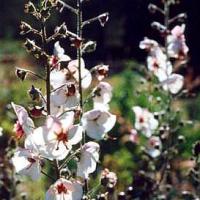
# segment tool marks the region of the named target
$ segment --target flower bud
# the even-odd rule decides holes
[[[27,23],[22,21],[20,27],[21,30],[20,33],[22,35],[26,34],[32,31],[32,27]]]
[[[25,8],[24,12],[27,13],[31,13],[32,14],[36,12],[36,9],[33,3],[29,1],[26,5],[25,3]]]
[[[19,68],[17,68],[15,72],[16,76],[23,81],[25,80],[27,73],[27,71]]]
[[[94,41],[90,41],[86,42],[86,43],[82,45],[82,52],[85,53],[90,53],[96,50],[97,43]]]
[[[168,32],[166,27],[158,22],[153,22],[151,25],[152,28],[157,30],[158,31],[162,34],[166,34]]]
[[[109,184],[113,184],[111,185],[115,186],[117,182],[117,177],[115,173],[114,172],[110,172],[109,169],[104,169],[101,174],[100,180],[101,178],[101,183],[103,186],[107,186]]]
[[[31,88],[28,92],[30,96],[33,101],[39,101],[40,99],[40,91],[37,87],[36,89],[32,84],[32,87]]]
[[[98,19],[99,21],[101,26],[104,27],[106,23],[109,19],[109,13],[104,13],[100,15],[99,14]]]
[[[67,33],[67,27],[65,23],[61,24],[60,26],[56,27],[54,32],[63,36],[64,37],[66,37]]]
[[[148,6],[148,10],[152,13],[154,14],[157,10],[157,6],[154,4],[150,3]]]

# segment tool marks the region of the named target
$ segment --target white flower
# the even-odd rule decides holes
[[[161,154],[162,144],[162,143],[159,137],[155,136],[153,136],[149,138],[147,148],[147,152],[152,158],[156,158],[157,157]]]
[[[185,25],[184,24],[181,26],[175,26],[171,31],[171,36],[170,34],[167,38],[168,42],[168,52],[169,56],[175,58],[184,59],[186,57],[189,50],[189,49],[185,42],[185,37],[184,33],[185,29]]]
[[[108,104],[110,101],[112,97],[112,87],[109,83],[105,82],[100,82],[94,90],[95,97],[93,99],[94,104],[94,108],[96,109],[100,108],[105,107],[106,109],[109,108]]]
[[[161,81],[165,80],[172,72],[172,66],[170,61],[167,61],[167,56],[166,56],[161,48],[156,41],[145,38],[144,40],[140,42],[140,45],[139,45],[141,49],[146,49],[149,53],[148,57],[147,58],[147,66],[149,71],[150,71]]]
[[[41,172],[40,159],[39,154],[33,153],[31,150],[27,149],[18,148],[14,154],[14,155],[12,158],[12,162],[15,168],[16,173],[23,175],[30,176],[33,180],[37,180],[40,176]]]
[[[80,142],[82,138],[82,127],[78,125],[73,125],[74,117],[74,113],[72,112],[68,112],[63,115],[62,118],[58,119],[58,118],[52,116],[48,116],[46,123],[46,125],[38,128],[34,130],[34,133],[27,138],[25,142],[26,147],[32,148],[30,147],[32,147],[37,149],[43,157],[45,157],[49,159],[54,159],[63,160],[68,154],[72,147],[72,145],[74,145]]]
[[[116,121],[116,117],[117,116],[113,115],[107,111],[102,110],[98,109],[94,109],[92,110],[87,112],[83,114],[82,121],[83,127],[89,137],[93,139],[100,140],[104,138],[105,134],[111,130],[114,126]]]
[[[34,124],[33,120],[29,117],[28,113],[25,108],[19,105],[17,105],[13,103],[11,103],[12,106],[17,116],[18,120],[15,125],[14,127],[14,131],[15,131],[18,138],[21,138],[24,134],[28,135],[32,133],[34,129]]]
[[[60,68],[60,62],[66,62],[71,60],[71,58],[67,55],[65,55],[65,51],[64,50],[60,45],[59,41],[57,41],[54,45],[54,55],[50,58],[49,63],[53,68],[58,68],[56,69]]]
[[[77,176],[84,178],[82,179],[88,179],[89,175],[89,174],[93,173],[96,169],[96,165],[99,159],[99,151],[100,147],[99,144],[98,144],[94,142],[87,142],[89,143],[85,143],[81,150],[81,155],[79,163],[78,161]]]
[[[158,121],[155,119],[153,114],[151,113],[146,109],[144,109],[138,106],[136,106],[132,108],[135,114],[135,128],[143,133],[146,137],[150,137],[157,128],[158,126]]]
[[[45,200],[81,200],[83,195],[83,191],[82,186],[80,183],[76,182],[77,181],[72,182],[63,178],[60,178],[51,186],[50,187],[46,193]]]
[[[66,69],[58,70],[55,69],[51,71],[50,77],[50,81],[51,85],[54,89],[56,89],[70,82],[74,82],[78,84],[79,82],[79,77],[78,64],[78,60],[72,60],[74,61],[70,61]],[[81,70],[82,88],[84,89],[88,88],[90,85],[92,80],[92,76],[90,72],[90,71],[85,68],[85,63],[83,59],[81,59]]]
[[[69,108],[77,106],[79,103],[79,93],[74,83],[69,83],[54,92],[51,94],[51,98],[52,104],[56,107],[64,106],[62,107],[66,108]]]
[[[83,89],[87,89],[90,85],[92,81],[92,76],[90,72],[90,71],[85,68],[85,63],[83,59],[81,59],[81,71],[82,87]],[[79,79],[78,64],[78,60],[74,60],[70,62],[69,61],[68,68],[71,71],[73,71],[73,76],[78,83]],[[75,71],[73,70],[76,69]]]
[[[167,79],[162,82],[161,83],[162,86],[164,90],[169,91],[173,94],[177,94],[182,88],[184,84],[184,77],[182,75],[176,74],[171,74]]]

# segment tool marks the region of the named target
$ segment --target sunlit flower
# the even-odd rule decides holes
[[[64,62],[64,61],[66,62],[71,60],[71,58],[67,55],[65,55],[65,51],[60,45],[59,41],[57,41],[54,45],[54,55],[50,58],[49,63],[53,68],[59,68],[60,66],[60,62]]]
[[[162,86],[164,90],[169,91],[173,94],[177,94],[183,87],[184,83],[184,77],[182,75],[176,74],[171,74],[167,79],[162,82],[161,83]]]
[[[97,162],[99,161],[99,151],[100,147],[99,144],[98,144],[94,142],[89,142],[85,144],[84,145],[81,150],[81,155],[79,163],[78,161],[77,176],[84,178],[82,179],[87,179],[89,178],[89,174],[93,173],[96,169]]]
[[[188,46],[186,45],[184,32],[185,30],[185,25],[179,26],[180,25],[176,26],[171,30],[171,34],[167,37],[168,43],[168,53],[170,57],[181,59],[185,59],[189,50]]]
[[[64,179],[65,178],[60,178],[52,185],[50,187],[46,193],[45,200],[80,200],[82,199],[83,191],[82,186],[79,182],[73,181],[74,182]]]
[[[149,138],[147,148],[147,152],[150,156],[154,158],[158,157],[161,153],[162,145],[162,143],[159,137],[155,136],[153,136]]]
[[[33,132],[34,128],[34,123],[30,117],[29,117],[28,113],[25,108],[19,105],[17,105],[13,103],[11,103],[14,110],[17,116],[18,120],[14,126],[14,132],[16,132],[16,134],[17,138],[21,138],[22,136],[31,134]]]
[[[149,71],[150,71],[161,81],[165,80],[172,72],[172,66],[170,61],[167,61],[167,56],[166,56],[161,48],[156,41],[145,38],[144,40],[140,42],[140,48],[142,49],[146,49],[149,53],[147,59],[147,66]]]
[[[73,125],[74,118],[74,114],[73,112],[69,112],[64,114],[63,115],[60,119],[49,115],[46,121],[46,125],[38,128],[34,130],[34,133],[27,138],[25,142],[26,147],[37,149],[41,154],[43,156],[49,159],[56,159],[61,160],[65,158],[68,154],[72,147],[72,145],[74,145],[80,142],[82,138],[82,127],[78,125]]]
[[[108,104],[110,101],[112,97],[112,87],[109,83],[105,82],[100,82],[94,90],[94,95],[95,95],[93,99],[94,104],[94,108],[96,109],[104,107],[107,108],[109,108]]]
[[[146,137],[150,137],[157,128],[158,126],[158,121],[155,119],[153,114],[151,113],[146,109],[142,108],[138,106],[136,106],[132,108],[135,114],[135,128],[143,133]]]
[[[78,60],[72,60],[74,61],[70,61],[66,69],[58,70],[52,70],[50,76],[50,80],[51,86],[55,89],[56,89],[70,82],[74,82],[78,84],[79,82],[79,77],[78,64]],[[90,86],[92,79],[92,77],[90,71],[85,68],[85,63],[83,59],[81,59],[81,70],[82,88],[84,89],[88,88]]]
[[[116,121],[116,117],[117,116],[113,115],[107,111],[98,109],[94,109],[92,110],[87,112],[83,114],[82,121],[83,127],[86,132],[87,135],[92,138],[98,140],[100,140],[104,138],[107,132],[109,132],[114,126]]]
[[[12,162],[15,168],[16,173],[23,175],[30,176],[33,180],[37,180],[40,176],[41,172],[40,158],[38,154],[32,152],[31,150],[27,149],[18,148],[14,154],[14,155],[12,158]]]
[[[64,106],[62,107],[66,108],[69,108],[77,106],[79,102],[79,94],[78,89],[77,89],[75,84],[73,83],[69,83],[54,92],[51,94],[51,98],[52,104],[56,107]]]

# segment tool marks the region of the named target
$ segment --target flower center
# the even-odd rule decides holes
[[[16,132],[16,135],[18,139],[19,139],[24,136],[25,133],[22,127],[19,122],[18,120],[14,126],[14,130],[13,128],[14,132]]]
[[[144,123],[144,117],[141,116],[139,119],[140,124],[141,123]]]
[[[62,142],[67,142],[68,141],[68,137],[67,133],[62,132],[58,134],[57,135],[57,139],[59,142],[64,141]]]
[[[35,163],[37,161],[35,159],[31,158],[27,158],[27,160],[31,163]]]
[[[59,194],[64,193],[66,194],[68,191],[66,187],[63,183],[61,183],[57,185],[57,190]]]

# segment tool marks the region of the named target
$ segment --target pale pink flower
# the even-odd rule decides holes
[[[83,114],[82,121],[83,127],[89,137],[96,140],[100,140],[104,138],[107,132],[109,132],[114,126],[116,122],[116,116],[112,114],[107,111],[98,109],[94,109],[92,110],[87,112]]]
[[[40,177],[41,173],[40,157],[38,153],[33,152],[29,149],[26,149],[18,148],[14,154],[14,155],[12,158],[12,162],[15,168],[16,173],[21,174],[19,175],[23,175],[30,176],[33,180],[37,180]]]
[[[77,176],[84,178],[82,179],[87,179],[89,178],[89,174],[93,173],[96,169],[97,162],[99,161],[99,152],[100,148],[99,144],[98,144],[94,142],[89,142],[84,144],[81,150],[81,155],[79,163],[78,161]]]
[[[184,77],[182,75],[176,74],[171,74],[167,79],[161,82],[161,84],[164,90],[168,91],[173,94],[177,94],[183,87],[184,83]]]
[[[69,83],[54,92],[51,95],[51,103],[56,107],[64,106],[62,107],[66,108],[69,108],[77,106],[79,103],[79,94],[78,89],[77,89],[75,84],[73,83]]]
[[[59,41],[57,41],[54,45],[54,55],[50,58],[49,63],[53,68],[59,68],[60,66],[60,62],[66,62],[71,60],[71,58],[67,55],[65,55],[65,51],[60,45]]]
[[[146,49],[149,53],[148,57],[147,58],[147,67],[149,71],[150,71],[161,81],[165,80],[172,72],[172,66],[170,61],[167,61],[167,56],[166,56],[161,48],[156,41],[145,38],[144,40],[140,42],[140,45],[139,45],[141,49]]]
[[[71,61],[70,61],[66,69],[58,70],[52,70],[50,76],[50,80],[51,86],[55,89],[56,89],[70,82],[74,82],[78,84],[79,82],[79,77],[78,64],[78,60],[73,60]],[[81,59],[81,70],[82,88],[84,89],[88,88],[90,85],[92,80],[92,76],[90,72],[90,71],[85,68],[85,63],[83,59]]]
[[[46,193],[45,200],[81,200],[83,195],[83,190],[82,186],[79,182],[75,181],[70,181],[63,178],[59,178],[53,185],[52,184]]]
[[[95,97],[93,98],[94,108],[96,109],[104,107],[108,110],[109,109],[109,105],[107,104],[111,101],[112,95],[112,87],[109,83],[105,82],[100,82],[94,90]]]
[[[146,109],[142,108],[138,106],[136,106],[132,108],[135,114],[135,128],[143,133],[146,137],[150,137],[157,128],[158,126],[158,120],[156,119],[155,118],[153,114],[151,113]]]
[[[34,130],[34,133],[27,138],[25,142],[26,147],[37,149],[43,157],[50,159],[54,159],[63,160],[68,154],[72,148],[72,145],[74,145],[80,142],[82,138],[82,127],[79,125],[73,125],[74,118],[74,114],[73,112],[69,112],[64,114],[61,118],[57,118],[49,115],[46,121],[46,125],[38,128]]]
[[[162,145],[162,143],[159,137],[155,136],[153,136],[149,138],[147,148],[147,152],[150,156],[154,158],[158,157],[161,153]]]
[[[18,138],[20,138],[25,135],[27,136],[28,135],[32,133],[34,129],[34,124],[33,120],[29,117],[28,113],[25,108],[19,105],[17,105],[13,103],[11,103],[12,106],[17,116],[18,120],[14,126],[14,131],[15,131]]]
[[[181,26],[176,26],[171,30],[171,34],[167,37],[168,43],[168,53],[170,57],[181,59],[185,59],[186,55],[187,56],[189,49],[187,45],[186,45],[184,32],[185,30],[185,26],[184,24]]]

